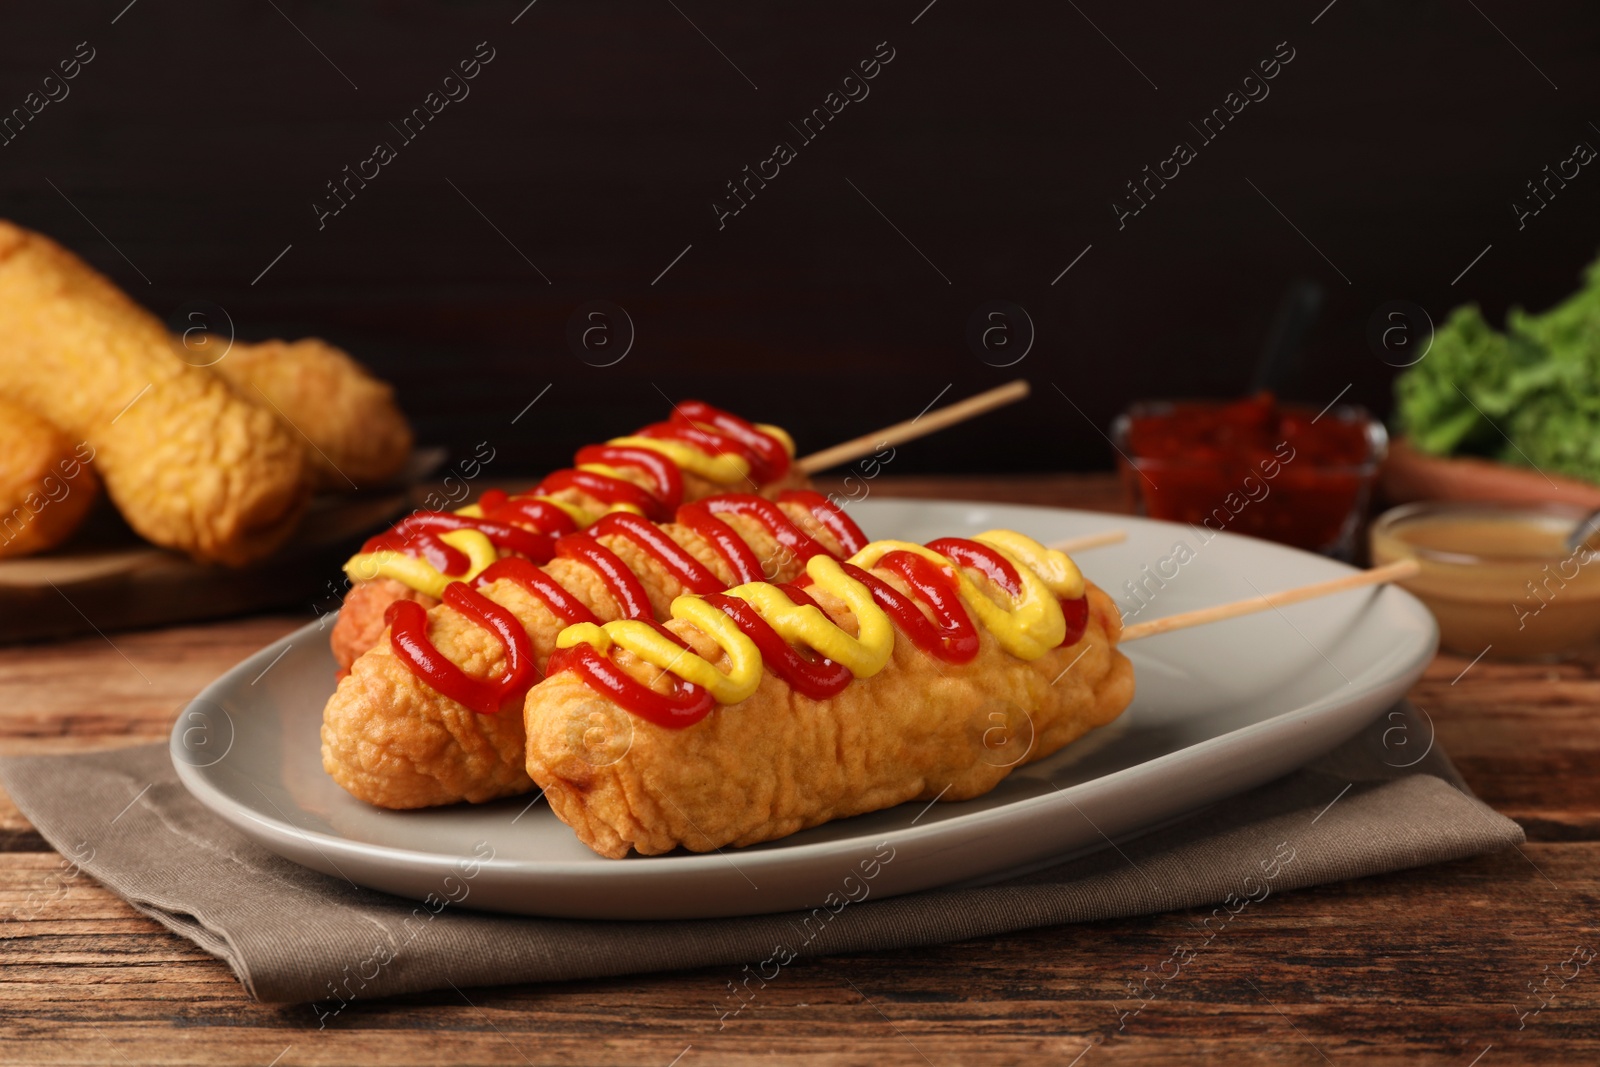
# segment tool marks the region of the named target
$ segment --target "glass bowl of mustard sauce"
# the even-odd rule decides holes
[[[1404,505],[1384,513],[1370,526],[1369,539],[1374,566],[1410,557],[1420,563],[1420,574],[1400,584],[1426,604],[1439,623],[1442,649],[1462,656],[1514,660],[1558,660],[1588,653],[1600,646],[1600,540],[1574,550],[1566,546],[1567,537],[1589,513],[1582,507],[1560,504],[1499,504],[1484,502],[1433,501]]]

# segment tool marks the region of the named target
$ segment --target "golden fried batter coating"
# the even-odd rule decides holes
[[[347,592],[330,636],[330,647],[341,670],[347,671],[361,655],[378,643],[387,626],[385,614],[389,606],[398,600],[414,600],[430,610],[440,602],[436,598],[415,590],[392,578],[383,577],[353,584]]]
[[[689,471],[682,471],[684,487],[683,502],[690,502],[725,493],[749,493],[775,500],[783,491],[812,488],[810,478],[796,466],[792,465],[784,476],[763,485],[758,486],[751,482],[728,484],[713,482]],[[648,480],[639,472],[639,484],[649,486]]]
[[[86,264],[47,238],[0,220],[0,391],[60,427],[68,436],[93,447],[97,471],[124,518],[138,533],[156,544],[185,551],[198,559],[238,565],[268,554],[290,534],[310,494],[301,446],[270,410],[241,398],[222,378],[181,358],[163,324]]]
[[[353,665],[325,707],[322,735],[323,764],[328,773],[352,795],[382,808],[407,809],[467,801],[477,803],[530,790],[521,709],[509,705],[497,715],[480,715],[433,690],[396,657],[383,634]],[[429,610],[429,638],[443,654],[473,677],[497,678],[504,674],[504,652],[496,638],[446,605]],[[481,593],[513,612],[531,637],[537,666],[542,670],[565,622],[510,580],[483,585]],[[626,538],[608,535],[597,539],[637,575],[646,590],[657,618],[665,617],[673,599],[687,590],[660,562]],[[582,562],[558,557],[543,568],[602,621],[620,618],[622,611],[595,570]],[[787,581],[802,572],[802,562],[784,551],[763,525],[747,516],[723,516],[762,560],[771,560],[775,581]],[[660,527],[727,585],[738,580],[726,560],[694,531],[674,523]],[[794,521],[814,523],[800,507],[779,505]],[[824,530],[813,534],[829,552],[841,548]]]
[[[58,428],[23,407],[0,400],[0,559],[44,551],[61,543],[78,527],[98,493],[98,482],[89,464],[94,455],[85,442],[74,443]]]
[[[259,343],[234,342],[212,368],[234,385],[241,395],[267,406],[309,444],[308,457],[316,487],[341,492],[383,483],[397,475],[404,466],[412,448],[412,431],[395,403],[391,386],[372,376],[344,351],[317,338],[294,341],[271,340]]]
[[[481,715],[427,688],[395,654],[384,639],[355,661],[326,706],[321,734],[323,766],[339,785],[358,798],[383,808],[410,809],[465,801],[479,803],[527,791],[531,786],[524,769],[524,732],[518,711],[512,706],[497,715]],[[448,607],[438,606],[429,612],[429,636],[438,648],[472,676],[497,677],[504,672],[502,649],[494,638]],[[500,580],[482,590],[491,599],[509,608],[526,624],[548,610],[513,583]]]
[[[719,709],[682,730],[659,727],[598,695],[574,672],[562,672],[535,686],[526,700],[528,771],[555,812],[590,848],[607,857],[662,854],[680,846],[699,852],[772,840],[825,822],[916,800],[965,800],[988,792],[1018,764],[1048,755],[1121,713],[1133,696],[1133,666],[1115,647],[1121,618],[1107,594],[1090,586],[1090,621],[1080,642],[1030,662],[1011,656],[980,626],[981,649],[974,661],[960,666],[940,662],[898,635],[891,663],[873,677],[855,680],[834,698],[817,702],[796,693],[769,671],[751,699]],[[676,620],[665,624],[723,670],[730,666],[720,649],[692,625]],[[614,658],[629,674],[666,690],[661,671],[618,649]],[[843,602],[814,587],[810,592],[845,631],[855,633],[856,623]],[[888,571],[877,576],[906,588]]]

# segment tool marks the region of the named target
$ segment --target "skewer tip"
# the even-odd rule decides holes
[[[1137,623],[1123,629],[1120,641],[1124,643],[1195,626],[1218,622],[1301,603],[1305,601],[1348,591],[1400,581],[1418,575],[1421,567],[1415,559],[1402,559],[1377,567],[1344,575],[1338,578]]]
[[[1114,529],[1092,534],[1060,539],[1047,545],[1047,548],[1069,554],[1075,552],[1125,542],[1127,537],[1126,530]]]

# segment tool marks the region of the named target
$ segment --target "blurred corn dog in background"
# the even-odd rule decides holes
[[[63,431],[21,406],[0,399],[0,558],[22,556],[52,548],[67,538],[78,527],[99,492],[98,480],[89,466],[94,454],[86,442],[74,442]]]
[[[387,481],[399,473],[409,457],[413,442],[411,430],[394,400],[392,387],[373,377],[344,351],[315,337],[292,342],[273,340],[257,343],[234,342],[213,368],[248,400],[269,405],[296,433],[304,435],[314,488],[341,492]]]
[[[152,543],[187,553],[198,561],[240,566],[269,555],[291,535],[313,490],[349,491],[388,481],[405,465],[413,440],[389,386],[375,379],[343,351],[318,339],[250,344],[212,336],[200,339],[223,353],[211,366],[184,357],[196,338],[173,338],[161,322],[75,255],[43,236],[0,219],[0,400],[19,415],[0,414],[0,527],[15,518],[0,537],[0,558],[42,551],[59,545],[79,524],[93,499],[96,475],[130,527]],[[70,480],[50,470],[72,457],[77,460]]]
[[[288,536],[308,500],[310,487],[302,447],[270,411],[242,399],[223,379],[206,369],[189,365],[175,353],[164,325],[82,261],[48,239],[9,224],[0,227],[0,391],[94,447],[97,471],[126,522],[146,539],[208,561],[242,564],[271,552]]]

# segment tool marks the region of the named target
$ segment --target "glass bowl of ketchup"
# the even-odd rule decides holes
[[[1137,511],[1152,518],[1187,523],[1206,530],[1259,537],[1346,559],[1353,557],[1357,536],[1389,440],[1382,423],[1358,406],[1336,406],[1321,410],[1305,405],[1281,404],[1268,392],[1238,400],[1143,401],[1135,404],[1115,419],[1112,434],[1124,487]]]

